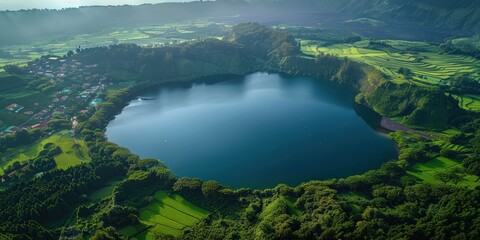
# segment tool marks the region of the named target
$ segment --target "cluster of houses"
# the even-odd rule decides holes
[[[7,110],[12,111],[16,113],[17,113],[24,109],[24,107],[18,104],[14,103],[11,104],[5,107]]]
[[[35,103],[30,109],[13,102],[7,106],[4,107],[13,114],[23,114],[29,116],[29,120],[16,126],[10,126],[6,127],[0,131],[0,135],[12,133],[24,129],[45,128],[50,120],[57,115],[63,115],[69,107],[67,101],[71,99],[75,100],[68,103],[73,104],[85,102],[83,109],[78,114],[87,113],[89,108],[94,108],[104,100],[97,96],[106,88],[105,82],[107,79],[106,75],[96,73],[95,69],[99,66],[95,64],[87,65],[70,58],[65,59],[56,57],[44,57],[29,64],[28,69],[29,73],[40,78],[46,79],[45,83],[56,84],[64,89],[53,92],[51,101],[46,104]],[[22,112],[25,108],[26,111]]]

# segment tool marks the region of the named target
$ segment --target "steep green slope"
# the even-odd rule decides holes
[[[458,103],[452,98],[447,96],[441,92],[422,89],[410,84],[404,84],[398,85],[390,82],[386,82],[373,91],[365,94],[365,102],[376,111],[385,116],[392,117],[403,117],[403,123],[413,126],[418,126],[433,129],[443,129],[448,128],[449,120],[458,115],[462,115],[462,110],[458,107]]]
[[[473,0],[462,0],[458,1],[454,0],[393,0],[389,1],[379,0],[322,0],[318,1],[306,0],[295,1],[308,5],[310,9],[317,9],[321,11],[332,12],[339,14],[348,14],[357,18],[369,18],[384,21],[390,24],[421,26],[436,28],[463,30],[478,32],[480,31],[480,2]],[[285,0],[281,2],[288,2],[292,0]]]

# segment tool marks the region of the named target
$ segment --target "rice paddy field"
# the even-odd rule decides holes
[[[179,195],[177,194],[170,194],[164,191],[158,191],[153,196],[155,200],[150,204],[141,210],[139,215],[141,224],[135,226],[131,225],[119,231],[119,233],[133,239],[145,239],[150,240],[161,234],[166,234],[176,236],[180,234],[185,227],[194,225],[198,221],[207,216],[209,212],[189,202]]]
[[[35,42],[31,44],[13,45],[0,47],[5,56],[10,57],[0,57],[0,67],[9,64],[14,64],[24,65],[30,61],[45,55],[58,55],[63,56],[70,50],[74,51],[79,46],[83,48],[88,48],[102,46],[106,46],[114,44],[131,43],[143,46],[152,46],[156,45],[188,41],[203,37],[218,37],[223,35],[224,31],[225,25],[221,24],[216,24],[206,20],[199,20],[194,22],[130,27],[124,27],[114,28],[89,34],[81,34],[72,36],[58,37],[52,37],[51,39]]]
[[[432,136],[436,136],[436,138],[431,140],[433,143],[437,145],[442,149],[448,150],[456,152],[460,154],[467,154],[472,151],[471,150],[471,149],[463,145],[456,144],[452,143],[449,139],[463,132],[458,129],[454,128],[449,128],[449,129],[442,131],[426,131],[426,133]]]
[[[453,95],[453,97],[459,101],[459,105],[463,108],[470,111],[480,112],[480,96],[476,95],[468,94],[464,94],[466,95]]]
[[[301,40],[301,51],[308,56],[315,56],[321,53],[332,54],[342,57],[347,57],[353,60],[367,64],[375,67],[387,76],[390,80],[398,83],[409,82],[419,85],[428,86],[448,85],[449,78],[460,73],[467,74],[480,82],[480,61],[472,57],[464,55],[454,55],[443,52],[438,46],[423,42],[414,42],[395,40],[381,40],[388,47],[372,49],[369,45],[369,41],[361,41],[351,44],[338,44],[327,46],[323,46],[314,41],[306,40]],[[455,96],[459,101],[462,108],[472,111],[480,111],[480,96],[470,95]],[[410,69],[414,75],[409,79],[405,78],[402,74],[398,73],[398,69],[402,67]]]
[[[427,85],[447,85],[449,78],[458,73],[467,73],[480,81],[480,61],[468,56],[460,55],[453,55],[444,53],[437,46],[422,42],[413,42],[394,40],[383,40],[382,42],[387,44],[393,48],[389,49],[374,49],[368,48],[368,41],[361,41],[351,44],[338,44],[327,46],[320,46],[314,42],[306,40],[301,40],[301,48],[303,52],[308,55],[315,56],[321,52],[345,57],[374,66],[395,81],[403,82],[407,80],[397,72],[400,67],[410,68],[415,75],[410,80],[418,84]]]
[[[90,161],[90,157],[88,156],[87,147],[83,140],[74,140],[68,131],[62,131],[47,138],[28,145],[21,146],[14,149],[10,149],[5,152],[0,154],[0,174],[4,174],[3,170],[14,162],[18,162],[22,163],[36,157],[43,148],[44,145],[48,143],[53,143],[62,149],[62,153],[54,157],[58,169],[66,169],[72,166],[78,165],[82,163]]]

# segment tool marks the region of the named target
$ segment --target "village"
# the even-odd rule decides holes
[[[107,85],[107,78],[104,74],[98,73],[96,64],[88,65],[82,63],[72,58],[50,56],[41,58],[29,63],[27,67],[28,74],[35,76],[35,81],[28,84],[29,87],[37,83],[37,89],[43,92],[47,99],[38,99],[39,101],[28,105],[14,100],[1,110],[6,112],[8,119],[19,119],[24,120],[4,127],[0,132],[0,136],[17,132],[23,129],[27,130],[32,129],[45,129],[50,121],[55,117],[62,117],[73,120],[76,115],[88,113],[103,101],[102,94]]]
[[[84,64],[74,59],[65,57],[46,56],[29,63],[25,70],[28,76],[33,76],[33,80],[27,83],[23,88],[30,90],[35,89],[31,95],[27,96],[29,101],[22,101],[22,98],[14,99],[7,99],[8,105],[0,109],[0,122],[6,122],[11,123],[1,128],[0,137],[25,130],[42,130],[42,136],[46,137],[57,135],[59,130],[48,126],[53,120],[60,119],[68,120],[71,124],[68,130],[72,139],[76,144],[78,141],[75,136],[75,130],[78,123],[77,116],[82,115],[88,116],[89,113],[93,113],[99,104],[103,102],[104,95],[107,86],[112,86],[114,83],[108,83],[107,77],[97,70],[98,65],[94,64]],[[33,164],[29,161],[23,162],[14,161],[11,165],[2,166],[4,173],[0,180],[0,184],[4,184],[9,179],[16,179],[20,175],[29,171]],[[5,164],[11,161],[14,157],[15,152],[5,152],[0,160],[0,164]],[[75,148],[75,153],[79,150]]]

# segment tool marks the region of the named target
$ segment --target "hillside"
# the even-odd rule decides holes
[[[480,32],[480,6],[478,1],[468,0],[457,1],[449,0],[438,1],[426,0],[419,1],[407,0],[384,1],[380,0],[279,0],[241,0],[237,1],[225,0],[183,3],[167,3],[151,5],[104,7],[84,7],[76,9],[4,11],[0,13],[0,29],[3,33],[0,37],[0,46],[5,45],[30,42],[34,40],[56,38],[69,34],[89,33],[123,25],[160,24],[204,18],[216,18],[228,23],[234,24],[242,22],[258,22],[268,24],[274,24],[279,22],[302,25],[315,26],[320,24],[325,27],[339,27],[348,28],[371,37],[382,36],[410,39],[432,39],[439,41],[455,33],[460,33]],[[387,24],[369,29],[364,29],[372,22],[379,21]]]
[[[410,24],[454,30],[464,30],[480,32],[480,2],[472,0],[463,0],[459,1],[447,0],[440,1],[426,0],[417,1],[411,0],[377,1],[354,1],[350,0],[343,5],[348,7],[341,8],[341,12],[358,13],[364,17],[374,18],[391,23],[406,25]]]
[[[406,53],[393,47],[413,43],[368,41],[365,46],[348,47],[349,58],[329,53],[318,46],[303,45],[287,32],[254,23],[237,24],[222,38],[198,39],[184,42],[144,47],[133,44],[115,44],[107,47],[79,48],[63,56],[44,56],[1,76],[5,100],[24,90],[40,99],[36,105],[49,104],[55,93],[66,96],[61,103],[69,111],[58,111],[48,128],[22,131],[0,137],[0,150],[12,156],[25,155],[24,162],[11,163],[1,181],[9,184],[0,193],[0,239],[369,239],[479,239],[480,219],[480,128],[479,113],[460,108],[455,96],[472,95],[478,83],[467,75],[457,76],[428,84],[416,84],[410,79],[424,64],[412,58],[412,70],[401,68],[382,72],[372,61],[355,61],[354,55],[380,52],[399,62]],[[371,108],[391,122],[401,120],[400,130],[388,135],[398,146],[398,159],[386,162],[378,169],[340,179],[314,180],[294,186],[280,184],[271,189],[233,189],[220,183],[185,177],[180,179],[163,163],[155,159],[142,159],[135,153],[108,140],[105,130],[108,123],[133,99],[138,98],[140,91],[169,83],[190,86],[209,77],[246,74],[255,71],[269,71],[296,76],[304,76],[351,88],[358,93],[355,99],[359,108]],[[357,25],[372,24],[384,29],[403,22],[404,18],[415,17],[419,23],[416,29],[432,26],[448,29],[461,30],[474,25],[467,16],[461,25],[454,21],[457,12],[477,4],[465,0],[455,8],[448,0],[434,7],[435,2],[345,0],[259,1],[227,1],[130,7],[99,7],[57,11],[29,11],[1,13],[10,20],[0,22],[13,33],[8,40],[2,37],[3,45],[27,36],[44,37],[53,34],[97,30],[119,21],[123,24],[175,20],[186,16],[189,10],[194,12],[189,17],[198,17],[229,5],[229,9],[209,16],[240,12],[245,14],[232,22],[250,16],[262,17],[257,11],[271,7],[270,15],[280,18],[281,13],[292,12],[292,17],[304,15],[307,9],[316,16],[323,12],[334,14],[339,22],[353,20]],[[410,50],[427,54],[439,62],[440,49],[423,47]],[[45,30],[52,21],[61,21],[75,15],[79,21],[64,22],[58,29]],[[13,115],[18,103],[27,107],[36,107],[35,103],[19,102],[20,97],[3,112]],[[40,27],[38,32],[23,31],[22,27],[29,24],[31,28]],[[50,72],[35,79],[39,70]],[[427,8],[431,18],[422,20]],[[135,12],[135,16],[119,20],[121,15],[129,16]],[[141,15],[147,11],[158,12],[154,15]],[[443,57],[457,56],[445,52],[441,52]],[[69,91],[78,98],[66,98]],[[48,16],[48,20],[28,22]],[[98,11],[96,17],[85,12]],[[102,24],[90,27],[96,20]],[[337,151],[350,151],[345,146]],[[71,130],[72,135],[58,129]],[[95,105],[83,110],[90,102]]]

